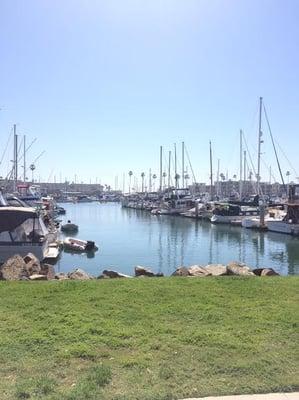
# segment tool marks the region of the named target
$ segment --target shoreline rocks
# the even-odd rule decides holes
[[[9,258],[5,263],[0,266],[0,280],[14,281],[41,281],[56,280],[60,281],[65,280],[77,280],[108,279],[131,278],[134,277],[119,272],[112,269],[104,269],[97,278],[80,268],[77,268],[67,273],[62,272],[56,273],[53,265],[41,263],[33,254],[30,253],[22,258],[19,254]],[[272,276],[280,276],[273,268],[258,268],[252,269],[244,263],[237,261],[232,261],[226,265],[220,264],[209,264],[205,266],[197,265],[193,265],[188,267],[180,266],[173,272],[171,276],[178,277],[204,277],[239,276],[243,277]],[[164,273],[154,273],[150,268],[141,266],[134,267],[135,277],[139,278],[152,277],[163,277]]]

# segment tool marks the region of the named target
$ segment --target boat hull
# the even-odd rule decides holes
[[[23,242],[18,243],[8,244],[4,242],[0,243],[0,264],[4,263],[9,258],[15,255],[19,255],[22,257],[26,256],[29,252],[30,253],[34,254],[41,262],[44,258],[44,253],[46,248],[46,244],[44,243],[21,243]]]

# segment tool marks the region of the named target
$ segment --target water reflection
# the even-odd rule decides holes
[[[299,239],[288,236],[269,232],[263,233],[232,226],[222,225],[213,225],[205,221],[197,221],[186,218],[167,216],[155,216],[141,210],[123,209],[117,204],[82,203],[82,204],[65,204],[67,212],[65,219],[70,219],[79,225],[78,238],[93,240],[99,246],[99,250],[92,259],[76,254],[72,255],[64,253],[59,263],[61,270],[68,270],[79,266],[94,274],[98,273],[102,268],[113,267],[123,273],[132,274],[134,267],[139,264],[150,267],[154,270],[169,275],[180,265],[184,265],[216,263],[226,263],[233,260],[239,260],[248,264],[253,267],[268,266],[272,267],[284,274],[299,274]]]

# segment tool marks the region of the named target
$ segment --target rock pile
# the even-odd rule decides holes
[[[89,280],[96,278],[82,269],[78,268],[68,273],[56,273],[53,265],[41,263],[33,254],[29,253],[23,259],[20,255],[16,255],[8,259],[0,268],[0,279],[5,280],[28,280],[32,281],[49,280]],[[271,268],[262,268],[252,269],[245,264],[234,260],[226,265],[220,264],[209,264],[205,266],[197,265],[193,265],[188,267],[182,266],[178,267],[171,276],[190,277],[227,276],[231,275],[240,276],[275,276],[279,274]],[[164,277],[163,273],[154,273],[150,268],[139,266],[135,266],[135,277],[141,278],[152,277]],[[132,276],[123,274],[111,269],[105,269],[96,279],[132,278]]]

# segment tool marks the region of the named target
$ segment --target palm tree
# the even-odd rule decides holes
[[[144,181],[145,173],[143,172],[141,173],[142,183],[142,192],[144,192]]]
[[[129,195],[131,192],[131,180],[133,173],[132,171],[129,171]]]

